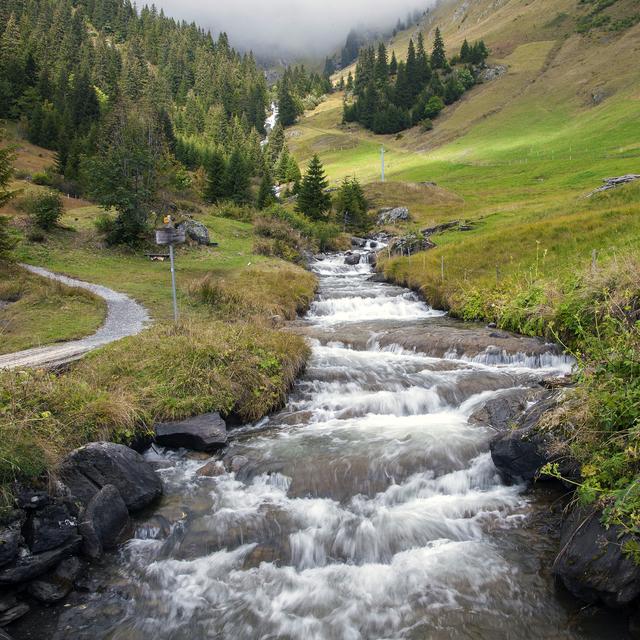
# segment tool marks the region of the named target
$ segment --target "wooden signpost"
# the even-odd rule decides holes
[[[176,289],[175,267],[174,254],[174,245],[184,243],[186,240],[185,228],[180,229],[173,226],[169,215],[164,218],[165,227],[156,230],[156,244],[163,246],[169,245],[169,253],[171,269],[172,293],[173,300],[174,320],[177,324],[178,318],[178,311]]]

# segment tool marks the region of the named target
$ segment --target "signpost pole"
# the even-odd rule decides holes
[[[169,246],[169,251],[171,268],[172,290],[173,306],[174,316],[174,320],[177,324],[178,320],[178,311],[176,289],[175,267],[174,260],[174,247],[172,242]]]

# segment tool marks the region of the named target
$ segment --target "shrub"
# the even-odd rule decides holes
[[[93,223],[96,230],[99,234],[105,236],[109,236],[114,233],[115,227],[115,221],[112,217],[105,213],[100,213],[96,218]]]
[[[421,128],[423,132],[427,132],[432,130],[434,126],[433,121],[429,118],[424,118],[420,123]]]
[[[27,196],[24,202],[24,206],[27,211],[33,218],[36,224],[42,229],[49,230],[56,226],[60,219],[64,211],[62,201],[59,195],[53,192],[44,193]]]
[[[52,178],[50,174],[46,172],[35,172],[31,177],[34,184],[42,186],[52,186]]]
[[[31,242],[40,243],[45,241],[46,237],[42,230],[38,228],[32,228],[28,230],[26,235],[27,239]]]
[[[0,261],[9,261],[13,259],[13,255],[12,251],[16,243],[15,239],[11,232],[9,225],[9,219],[4,216],[0,216]]]

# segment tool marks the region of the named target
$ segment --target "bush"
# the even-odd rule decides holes
[[[96,230],[100,235],[106,236],[110,236],[114,232],[115,228],[115,221],[112,217],[105,213],[100,213],[96,218],[93,223]]]
[[[242,222],[252,222],[254,218],[258,213],[257,209],[248,205],[242,205],[231,202],[224,202],[214,207],[214,215]]]
[[[420,123],[421,128],[423,132],[427,132],[432,130],[434,126],[433,121],[429,118],[424,118]]]
[[[44,186],[52,186],[52,178],[50,174],[46,172],[35,172],[31,177],[33,183],[37,185]]]
[[[12,251],[16,243],[16,241],[9,228],[9,219],[4,216],[0,216],[0,261],[9,261],[13,259],[13,255]]]
[[[37,228],[32,228],[27,232],[26,236],[29,241],[36,243],[40,243],[45,241],[45,235],[41,229]]]
[[[53,192],[44,193],[27,196],[23,203],[25,209],[32,217],[37,225],[42,229],[49,230],[56,226],[60,219],[64,211],[62,200],[59,195]]]

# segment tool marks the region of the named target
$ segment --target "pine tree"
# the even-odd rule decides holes
[[[418,82],[420,91],[426,86],[430,79],[431,75],[431,69],[428,56],[425,49],[424,38],[421,31],[418,36],[418,40],[416,57],[417,61],[417,70]]]
[[[238,204],[245,204],[250,200],[249,191],[250,177],[245,159],[240,148],[235,148],[230,157],[227,168],[226,193],[228,197]]]
[[[335,200],[336,215],[338,220],[343,226],[343,228],[358,231],[367,231],[370,225],[367,215],[368,204],[363,191],[357,179],[353,178],[345,178],[337,192]]]
[[[348,91],[352,91],[354,87],[353,73],[350,70],[347,78],[346,87],[347,92]]]
[[[395,51],[393,51],[392,54],[390,63],[389,68],[389,74],[394,77],[397,73],[398,69],[398,63],[396,58]]]
[[[275,165],[282,152],[285,145],[285,134],[284,129],[281,123],[277,122],[269,137],[267,149],[270,159],[272,165]]]
[[[382,83],[386,83],[388,76],[389,71],[388,66],[387,50],[384,43],[380,42],[377,55],[375,69],[375,77],[377,81]]]
[[[289,158],[286,175],[286,182],[293,184],[292,192],[295,194],[299,192],[300,184],[302,179],[302,175],[299,167],[293,156],[289,156]]]
[[[288,82],[283,80],[278,93],[279,121],[284,127],[293,125],[297,119],[298,113],[297,107]]]
[[[206,183],[203,195],[206,202],[213,203],[217,203],[226,196],[227,175],[225,159],[222,154],[218,150],[214,150],[209,157],[206,168]]]
[[[328,187],[328,182],[325,175],[323,166],[318,155],[314,155],[308,166],[307,172],[302,180],[299,190],[296,208],[300,212],[314,220],[319,220],[324,218],[326,213],[331,207],[331,200],[329,194],[325,192]]]
[[[470,47],[466,37],[460,49],[460,61],[464,63],[471,62],[470,57]]]
[[[257,200],[257,207],[262,210],[270,206],[276,202],[274,191],[274,185],[270,170],[267,168],[264,172],[261,182]]]
[[[412,39],[410,39],[409,44],[406,63],[406,69],[408,89],[410,98],[408,104],[404,105],[407,109],[410,107],[420,90],[420,75],[417,62],[415,47]]]
[[[439,29],[437,26],[435,33],[434,45],[431,57],[431,64],[433,68],[440,69],[445,69],[447,66],[446,54],[443,40]]]

